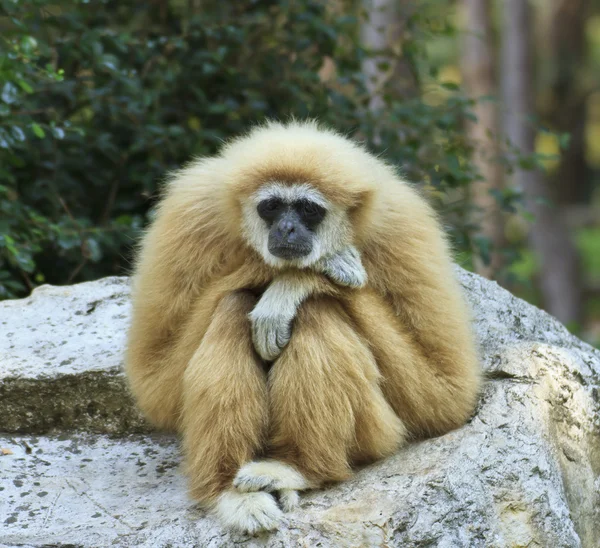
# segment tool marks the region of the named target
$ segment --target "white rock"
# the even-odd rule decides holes
[[[122,370],[124,345],[130,310],[128,279],[115,277],[66,287],[41,286],[25,299],[0,302],[0,431],[42,433],[50,430],[79,428],[94,432],[115,433],[148,429],[135,407],[127,390]]]
[[[489,376],[475,417],[465,427],[441,437],[411,445],[393,457],[359,471],[353,480],[304,496],[301,509],[289,515],[279,532],[256,538],[232,536],[188,501],[176,439],[154,435],[128,435],[118,438],[68,431],[73,427],[101,432],[131,432],[144,428],[139,416],[133,413],[120,370],[123,339],[127,322],[127,285],[125,279],[108,279],[66,288],[41,288],[29,299],[0,303],[0,430],[12,433],[0,438],[0,446],[13,452],[0,457],[0,544],[25,546],[66,545],[84,546],[211,547],[234,545],[285,547],[393,546],[482,547],[597,547],[600,537],[600,353],[571,335],[556,320],[479,277],[460,271],[461,280],[471,303],[484,366]],[[89,417],[76,416],[70,406],[85,409],[92,402],[96,407]],[[23,435],[51,429],[64,430],[49,436]],[[44,413],[58,409],[62,414],[48,420]]]

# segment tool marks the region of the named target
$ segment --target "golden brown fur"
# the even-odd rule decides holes
[[[211,505],[244,463],[262,455],[289,463],[315,483],[348,478],[352,465],[392,454],[408,437],[439,435],[463,424],[475,407],[480,378],[468,314],[453,269],[449,248],[435,216],[428,204],[388,166],[348,140],[310,124],[269,124],[226,146],[218,157],[196,161],[172,177],[156,218],[143,240],[134,278],[133,315],[126,361],[131,387],[143,412],[159,427],[178,430],[182,433],[193,497]],[[323,276],[305,269],[294,274],[314,287],[313,295],[300,306],[290,342],[267,375],[253,349],[248,316],[262,291],[279,273],[247,245],[241,228],[242,202],[269,180],[287,184],[308,183],[333,203],[346,209],[353,228],[352,243],[359,249],[369,280],[365,289],[339,288]]]

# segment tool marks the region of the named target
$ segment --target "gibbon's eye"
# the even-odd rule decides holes
[[[302,219],[307,225],[309,227],[314,228],[322,221],[326,213],[326,209],[316,203],[309,200],[303,200],[296,203],[296,210],[300,215]]]
[[[260,217],[265,220],[273,220],[281,210],[283,204],[280,199],[272,198],[270,199],[261,201],[257,207],[257,211]]]

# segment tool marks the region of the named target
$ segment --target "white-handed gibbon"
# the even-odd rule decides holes
[[[181,432],[192,497],[215,511],[225,524],[249,533],[276,528],[283,514],[298,503],[298,491],[349,478],[354,466],[390,455],[409,439],[442,434],[463,424],[474,410],[480,384],[480,373],[467,309],[455,274],[447,241],[432,209],[414,189],[399,178],[391,167],[348,139],[310,123],[269,123],[226,145],[218,156],[195,161],[172,176],[150,227],[142,241],[133,279],[133,312],[125,364],[134,396],[143,412],[156,426]]]

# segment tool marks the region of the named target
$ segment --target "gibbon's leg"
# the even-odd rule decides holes
[[[271,460],[252,462],[242,467],[233,482],[239,491],[277,491],[287,509],[298,501],[295,491],[316,486],[324,481],[342,480],[350,476],[352,462],[367,462],[393,453],[405,438],[405,428],[384,398],[379,385],[380,378],[373,356],[365,343],[353,329],[339,302],[329,295],[310,298],[300,306],[291,340],[271,369],[268,380],[271,424],[268,454]]]
[[[271,279],[272,273],[258,261],[250,259],[235,270],[206,286],[199,296],[183,290],[169,298],[165,296],[168,292],[158,289],[150,293],[156,300],[156,294],[162,292],[162,301],[153,303],[148,307],[144,294],[139,294],[129,335],[126,360],[126,367],[129,383],[138,405],[148,419],[161,429],[178,430],[182,401],[182,379],[186,368],[208,329],[216,308],[223,298],[245,287],[261,287]],[[186,280],[179,280],[182,285]]]
[[[358,330],[369,342],[383,378],[382,389],[386,399],[407,427],[411,435],[418,437],[442,434],[460,426],[468,419],[474,407],[479,385],[479,372],[475,355],[470,354],[470,348],[465,349],[465,354],[449,368],[443,366],[438,355],[441,350],[429,348],[415,341],[417,334],[409,329],[399,316],[394,314],[388,303],[371,289],[352,293],[345,302],[346,308]]]
[[[165,344],[158,335],[153,339],[147,336],[142,338],[139,334],[135,339],[135,344],[130,345],[128,351],[130,355],[127,361],[128,376],[139,407],[155,426],[168,430],[179,430],[182,401],[182,378],[191,358],[197,350],[209,326],[218,305],[225,295],[230,294],[235,290],[225,284],[229,281],[224,279],[223,287],[215,287],[207,290],[205,295],[194,303],[185,319],[180,319],[176,326],[169,329],[180,333],[171,343]]]
[[[193,496],[214,510],[222,522],[232,528],[251,533],[275,528],[282,514],[273,495],[266,493],[242,493],[231,488],[231,482],[238,469],[261,451],[265,440],[268,423],[267,389],[265,375],[260,362],[253,350],[248,315],[257,300],[247,292],[235,292],[224,297],[217,306],[205,335],[185,371],[183,379],[183,404],[180,428],[182,433],[185,458]]]

